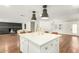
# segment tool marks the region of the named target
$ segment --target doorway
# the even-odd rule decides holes
[[[77,31],[78,28],[78,25],[76,24],[72,24],[72,33],[73,35],[77,35],[78,33],[77,34],[78,29]]]

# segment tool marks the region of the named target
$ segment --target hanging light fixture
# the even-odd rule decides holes
[[[31,20],[34,21],[36,20],[36,13],[35,15],[36,11],[32,11],[33,15],[32,13],[32,17]]]
[[[46,7],[47,9],[47,5],[43,5],[43,8],[42,19],[48,19],[48,15],[47,11]]]

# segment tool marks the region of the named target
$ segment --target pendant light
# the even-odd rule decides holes
[[[31,20],[34,21],[36,20],[36,13],[35,15],[36,11],[32,11],[33,15],[32,13],[32,17]]]
[[[43,5],[43,8],[42,19],[48,19],[48,15],[47,11],[46,7],[47,9],[47,5]]]

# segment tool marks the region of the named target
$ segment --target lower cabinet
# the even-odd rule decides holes
[[[58,53],[59,51],[59,43],[58,39],[55,39],[51,41],[41,47],[41,52],[44,53]]]
[[[29,53],[40,53],[40,46],[35,44],[34,43],[29,41]]]
[[[21,38],[20,36],[20,51],[24,53],[28,53],[28,40],[24,38]]]
[[[41,45],[41,46],[36,44],[32,42],[27,40],[28,39],[20,38],[21,39],[20,42],[20,47],[21,45],[20,49],[22,52],[27,53],[27,52],[30,53],[41,53],[39,52],[44,53],[58,53],[59,51],[59,39],[54,39],[51,41],[43,45]]]

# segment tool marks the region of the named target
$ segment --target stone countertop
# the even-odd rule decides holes
[[[54,39],[61,37],[61,35],[57,35],[48,33],[43,33],[33,32],[35,33],[30,33],[20,34],[19,33],[20,37],[27,39],[36,44],[40,46],[43,45],[48,42]]]

